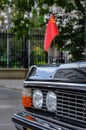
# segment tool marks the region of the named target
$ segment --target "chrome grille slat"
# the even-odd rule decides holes
[[[86,118],[83,118],[77,114],[77,115],[70,113],[71,114],[67,114],[67,112],[63,112],[62,115],[66,117],[74,117],[76,119],[80,119],[78,118],[82,119],[86,119]],[[59,116],[61,113],[62,112],[59,112]],[[82,116],[83,116],[83,115],[82,114]]]
[[[71,97],[60,96],[58,95],[59,98],[63,98],[72,100],[76,98],[74,97],[75,98]],[[78,98],[77,101],[81,101],[82,103],[82,99]],[[69,96],[69,95],[68,94],[68,96]],[[77,96],[76,95],[76,97],[77,97]]]
[[[57,97],[57,112],[56,110],[55,115],[58,117],[59,116],[63,118],[63,117],[69,119],[67,120],[72,120],[70,119],[78,121],[85,123],[86,123],[86,93],[78,92],[77,90],[77,92],[69,90],[63,90],[59,89],[58,91],[58,89],[54,90],[50,90],[41,88],[40,89],[43,93],[44,103],[43,101],[43,106],[41,110],[46,111],[44,112],[48,111],[46,107],[46,95],[48,91],[52,91],[56,93]],[[34,87],[33,91],[35,89]],[[34,110],[34,107],[33,108]]]
[[[69,108],[64,108],[64,111],[70,112],[74,112],[75,111]],[[62,108],[60,107],[58,107],[59,112]],[[82,113],[84,111],[80,112],[79,110],[79,113]],[[78,113],[78,111],[75,112]]]
[[[64,104],[64,109],[67,108],[71,107],[69,108],[72,109],[74,108],[75,110],[78,106],[78,109],[81,109],[82,110],[82,108],[80,108],[84,106],[79,104],[78,104],[74,106],[75,105],[67,104],[69,105]],[[59,108],[63,107],[62,106],[62,103],[58,103],[59,105],[58,109]],[[84,108],[83,108],[84,111],[86,109]],[[81,106],[81,107],[80,107],[80,106]]]
[[[57,93],[57,110],[56,114],[60,116],[75,120],[79,121],[84,122],[86,121],[86,113],[85,115],[86,109],[86,105],[85,107],[86,103],[86,96],[83,94],[79,92],[74,92],[68,91],[67,93],[65,89],[65,91],[61,91],[60,89],[60,93],[58,90]]]
[[[63,114],[63,119],[65,117],[66,118],[79,121],[85,123],[86,119],[83,118],[83,121],[82,118],[77,118],[74,116],[67,116]],[[60,116],[60,114],[57,115]]]
[[[64,101],[64,106],[66,102],[67,103],[71,106],[75,104],[75,106],[83,106],[83,103],[81,103],[77,102],[77,103],[70,100],[71,101],[67,100],[66,101],[62,100],[59,100],[58,98],[58,104],[62,104]]]

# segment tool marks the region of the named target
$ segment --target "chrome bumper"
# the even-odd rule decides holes
[[[85,130],[85,129],[74,126],[60,122],[61,121],[56,121],[52,119],[46,118],[48,117],[44,118],[43,116],[35,115],[35,114],[23,111],[23,112],[18,113],[13,115],[12,118],[13,123],[14,121],[15,127],[19,130],[29,130],[27,129],[34,130]]]

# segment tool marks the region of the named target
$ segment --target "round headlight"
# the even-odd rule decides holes
[[[53,92],[48,92],[46,98],[46,106],[48,110],[48,111],[53,112],[55,112],[57,107],[57,98],[55,93]]]
[[[43,103],[43,95],[41,91],[39,90],[34,90],[33,95],[33,106],[36,108],[41,108]]]

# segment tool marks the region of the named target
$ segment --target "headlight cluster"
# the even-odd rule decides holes
[[[41,91],[39,90],[35,90],[33,94],[33,104],[35,108],[41,108],[43,103],[43,95]]]
[[[48,92],[46,98],[46,106],[49,111],[52,112],[56,111],[57,102],[57,98],[55,93],[53,92]]]
[[[53,92],[48,92],[46,96],[46,106],[48,110],[48,111],[53,112],[55,112],[57,107],[57,97],[55,93]],[[43,95],[42,91],[38,90],[34,90],[33,95],[33,106],[38,109],[42,108],[43,104]]]

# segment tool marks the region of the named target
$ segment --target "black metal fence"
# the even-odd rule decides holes
[[[36,29],[32,29],[34,30],[31,30],[30,35],[30,64],[43,64],[47,63],[47,56],[48,56],[46,52],[44,51],[43,47],[44,35],[44,31],[39,29],[40,30]]]
[[[44,31],[39,29],[39,30],[37,29],[33,29],[35,30],[31,30],[27,40],[25,37],[20,38],[22,39],[17,39],[16,34],[4,32],[2,33],[1,31],[0,36],[0,68],[7,68],[5,67],[14,68],[28,68],[28,66],[35,64],[44,64],[53,62],[53,59],[56,59],[57,62],[70,62],[67,59],[67,57],[68,53],[63,52],[59,51],[59,55],[49,55],[49,53],[46,53],[43,48],[44,36]]]
[[[22,67],[20,68],[24,67],[24,68],[28,66],[29,65],[25,65],[27,64],[27,59],[26,61],[27,57],[27,47],[26,42],[24,38],[19,39],[19,40],[17,39],[15,34],[4,32],[2,33],[0,33],[0,67],[3,68],[9,67],[12,68],[18,68]]]

